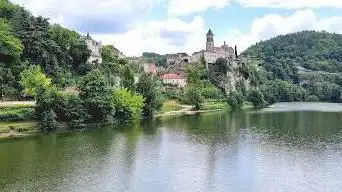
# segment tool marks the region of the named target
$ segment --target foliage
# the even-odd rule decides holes
[[[20,83],[23,88],[24,86],[24,93],[31,96],[36,96],[37,94],[37,89],[39,88],[46,89],[50,87],[52,83],[51,84],[51,79],[46,76],[41,70],[40,66],[35,65],[33,65],[28,68],[28,69],[25,70],[20,74],[21,78]]]
[[[69,95],[67,99],[67,103],[65,108],[67,120],[69,128],[74,129],[80,129],[86,127],[87,122],[89,118],[89,115],[83,104],[83,102],[78,95]]]
[[[196,110],[202,109],[201,108],[202,104],[204,100],[202,95],[200,91],[196,86],[190,85],[189,87],[188,85],[185,91],[185,97],[186,103],[194,106]]]
[[[57,116],[53,109],[54,109],[57,94],[57,90],[55,86],[51,86],[49,87],[38,87],[36,90],[36,106],[35,111],[39,120],[40,120],[41,126],[41,130],[44,131],[49,131],[55,129],[57,124]]]
[[[142,56],[148,61],[146,62],[151,62],[156,64],[156,66],[165,67],[167,67],[167,56],[165,55],[160,55],[156,53],[154,53],[144,52]]]
[[[124,88],[125,89],[119,89],[114,91],[113,96],[113,104],[116,110],[114,116],[117,120],[122,121],[130,121],[136,119],[137,119],[141,116],[143,105],[144,107],[144,100],[143,96],[139,95],[138,95],[134,93],[128,89]]]
[[[145,100],[144,102],[143,115],[146,119],[152,117],[155,110],[161,108],[162,104],[158,92],[158,88],[156,83],[152,76],[144,73],[140,76],[139,80],[136,85],[136,89],[137,93],[143,96]]]
[[[278,102],[288,102],[301,101],[305,101],[307,96],[307,93],[305,89],[296,85],[294,85],[286,81],[276,80],[274,81],[270,81],[260,87],[261,91],[265,98],[265,100],[269,103],[267,104],[272,104]]]
[[[106,119],[106,116],[112,113],[111,100],[111,91],[106,80],[104,75],[102,74],[100,70],[97,69],[90,72],[85,76],[82,79],[79,86],[80,92],[80,97],[83,102],[88,114],[90,114],[92,121],[96,122],[100,122]]]
[[[128,90],[133,91],[135,90],[135,86],[134,82],[135,84],[134,74],[132,70],[131,71],[130,66],[126,65],[123,68],[123,70],[121,76],[121,85],[123,88],[127,88]]]
[[[2,18],[0,18],[0,61],[7,63],[10,63],[14,61],[19,57],[23,50],[23,46],[20,40],[14,36],[14,35],[11,28],[8,24],[6,20]]]
[[[250,62],[257,63],[268,72],[263,74],[267,78],[266,81],[280,79],[304,88],[308,94],[317,96],[321,101],[336,102],[340,102],[342,71],[342,59],[341,55],[342,51],[342,36],[339,34],[335,34],[324,32],[305,31],[301,32],[279,36],[270,40],[258,43],[245,51],[241,56],[248,58]],[[297,99],[286,97],[279,99],[283,101],[304,100],[302,99]],[[263,90],[266,100],[270,100],[271,94],[266,95]],[[277,96],[278,99],[271,99],[271,103],[278,101],[280,96]]]
[[[234,110],[235,110],[242,107],[245,99],[244,99],[243,95],[237,92],[233,92],[228,96],[227,101],[229,105]]]
[[[0,114],[0,122],[3,121],[19,121],[30,120],[35,119],[35,112],[33,108],[26,108],[22,107],[18,108],[19,107],[15,107],[13,108],[7,108],[1,109]]]
[[[249,94],[248,97],[248,101],[252,102],[255,107],[264,107],[266,105],[266,101],[265,101],[263,93],[260,90],[256,89],[252,89]]]

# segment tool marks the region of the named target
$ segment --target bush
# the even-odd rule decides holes
[[[254,89],[255,90],[251,90],[250,94],[249,92],[248,101],[251,102],[252,102],[255,107],[264,107],[266,104],[266,100],[265,102],[264,96],[260,90]]]
[[[228,104],[232,107],[233,110],[235,110],[242,107],[242,106],[244,102],[244,98],[242,94],[236,92],[233,92],[228,96],[227,100]]]
[[[209,99],[220,99],[224,98],[224,97],[221,91],[212,84],[210,83],[206,84],[205,84],[201,90],[201,93],[204,98]]]
[[[141,117],[142,109],[144,105],[144,100],[143,96],[138,95],[125,88],[126,89],[119,89],[113,92],[113,104],[116,110],[115,113],[114,118],[115,118],[120,121],[131,121],[137,119]]]
[[[0,112],[0,121],[16,121],[31,120],[36,118],[34,108],[19,108],[15,107],[13,108],[2,108]]]
[[[309,95],[306,101],[313,102],[318,102],[320,100],[318,96],[314,95],[310,95],[310,97]]]
[[[55,112],[51,109],[49,110],[45,110],[41,115],[41,130],[44,131],[49,131],[54,130],[57,126],[57,120],[56,122],[57,117]]]

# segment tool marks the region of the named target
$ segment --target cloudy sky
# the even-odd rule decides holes
[[[145,51],[151,51],[160,53],[193,52],[205,48],[205,35],[210,27],[214,32],[216,45],[221,45],[225,41],[232,46],[236,44],[240,51],[258,41],[268,39],[277,35],[304,30],[323,30],[342,34],[342,0],[11,0],[12,2],[23,5],[35,15],[41,15],[45,17],[49,17],[51,22],[57,23],[82,33],[90,32],[95,39],[101,41],[105,44],[112,44],[129,56],[139,56]]]

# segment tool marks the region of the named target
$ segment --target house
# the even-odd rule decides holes
[[[143,65],[144,71],[145,73],[154,74],[158,73],[157,72],[156,67],[154,63],[146,63]]]
[[[168,73],[163,75],[162,74],[161,78],[163,82],[163,84],[168,85],[176,86],[182,88],[184,88],[185,87],[187,83],[186,78],[178,73]]]

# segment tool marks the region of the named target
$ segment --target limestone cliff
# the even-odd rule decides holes
[[[246,61],[245,61],[241,59],[233,59],[229,60],[223,59],[218,59],[214,64],[210,64],[209,67],[209,73],[210,81],[227,95],[228,95],[232,92],[238,91],[238,92],[242,91],[243,92],[248,90],[251,86],[251,76],[252,78],[251,72],[248,67]]]

